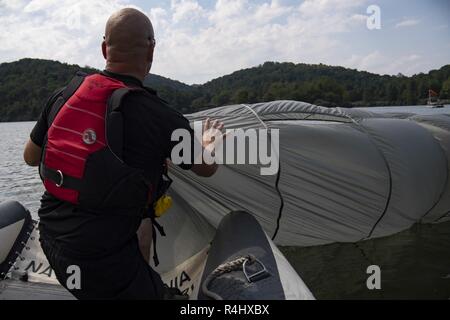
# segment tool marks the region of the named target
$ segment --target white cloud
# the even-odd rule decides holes
[[[200,83],[245,67],[253,66],[269,60],[320,63],[334,58],[332,52],[339,44],[333,35],[345,32],[358,25],[363,26],[363,20],[351,12],[357,10],[364,0],[309,0],[293,5],[284,5],[281,0],[268,0],[258,4],[249,0],[217,0],[214,6],[205,9],[197,0],[171,0],[170,5],[164,8],[158,7],[151,9],[148,13],[154,25],[157,42],[153,72],[190,83]],[[99,50],[105,22],[110,14],[122,7],[131,5],[128,1],[122,0],[105,1],[101,0],[34,0],[30,1],[12,0],[1,0],[0,24],[2,28],[0,35],[0,61],[10,61],[25,57],[45,58],[101,68],[105,65]]]
[[[2,29],[0,35],[0,61],[10,61],[25,57],[53,59],[82,65],[103,66],[103,60],[100,52],[100,44],[104,30],[104,24],[111,13],[128,4],[121,0],[106,1],[98,0],[82,0],[78,1],[64,0],[45,0],[17,1],[12,5],[13,1],[1,2],[8,5],[0,11],[0,24]]]
[[[334,35],[350,31],[355,27],[365,28],[365,20],[351,12],[357,10],[365,0],[352,1],[348,0],[308,0],[296,5],[284,5],[278,0],[266,1],[260,4],[245,0],[218,0],[211,9],[203,8],[197,1],[189,0],[189,6],[179,1],[173,2],[171,8],[172,17],[169,21],[166,16],[159,18],[155,16],[154,25],[160,25],[164,22],[165,28],[155,28],[158,41],[157,53],[155,53],[154,72],[191,83],[200,83],[245,67],[253,66],[269,60],[319,63],[333,59],[333,50],[339,45]],[[182,24],[178,23],[177,4],[191,8],[188,12],[195,11],[195,17],[201,16],[200,22],[192,19],[184,19]],[[195,28],[188,27],[195,24]]]
[[[310,15],[322,15],[328,13],[332,13],[337,11],[341,11],[355,8],[367,2],[363,0],[306,0],[301,3],[300,7],[300,11],[305,14]]]
[[[0,0],[0,8],[9,9],[17,9],[24,8],[22,7],[26,4],[26,0]]]
[[[424,64],[421,56],[417,54],[412,54],[402,55],[394,58],[390,55],[384,54],[377,50],[364,55],[353,55],[346,61],[342,64],[345,66],[356,69],[381,74],[387,74],[394,75],[400,73],[410,75],[416,73],[424,67]]]
[[[259,2],[248,0],[216,0],[212,6],[206,7],[196,0],[171,0],[168,5],[153,8],[147,12],[154,25],[157,44],[152,72],[189,83],[201,83],[236,70],[257,65],[266,61],[285,61],[344,65],[374,72],[393,73],[400,72],[405,73],[417,67],[423,59],[412,59],[413,55],[405,54],[397,59],[397,65],[383,50],[365,49],[370,53],[354,55],[349,58],[345,56],[349,45],[353,48],[351,33],[366,32],[366,12],[367,0],[307,0],[288,4],[282,0],[266,0]],[[102,68],[104,63],[100,48],[105,23],[110,14],[122,7],[132,6],[129,0],[76,0],[0,0],[0,62],[16,60],[25,57],[53,59],[65,62]],[[419,20],[405,20],[399,23],[405,26],[410,25]]]
[[[400,22],[395,25],[396,28],[406,27],[410,27],[418,25],[420,22],[420,20],[414,19],[407,19]]]
[[[245,9],[246,6],[248,6],[248,2],[245,0],[217,0],[214,11],[210,12],[210,16],[211,20],[215,21],[219,21],[229,19],[235,17],[240,16]]]
[[[185,20],[194,20],[200,18],[204,14],[204,10],[196,1],[188,0],[172,0],[171,5],[171,9],[173,13],[172,20],[175,24],[181,22]]]
[[[154,29],[163,29],[167,27],[169,22],[168,18],[168,14],[166,10],[162,8],[158,7],[156,8],[152,8],[150,11],[149,18],[151,19]]]

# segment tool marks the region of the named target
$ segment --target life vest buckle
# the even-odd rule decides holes
[[[64,182],[64,176],[61,170],[56,170],[56,173],[58,173],[60,177],[60,181],[59,183],[55,183],[56,187],[58,187],[58,188],[62,186]]]

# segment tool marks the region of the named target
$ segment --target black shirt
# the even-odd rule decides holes
[[[146,94],[140,91],[134,91],[125,97],[120,108],[123,116],[124,125],[123,156],[124,162],[130,166],[144,170],[146,176],[152,181],[156,181],[161,177],[162,171],[161,165],[165,159],[170,158],[171,151],[177,142],[171,142],[172,131],[182,128],[191,132],[192,140],[194,135],[188,120],[180,113],[168,106],[166,102],[159,98],[153,90],[145,88],[151,94]],[[77,252],[84,254],[95,254],[116,249],[134,237],[141,221],[140,217],[114,215],[113,213],[95,214],[78,208],[71,204],[57,199],[47,192],[43,194],[39,211],[41,236],[49,237]],[[42,147],[48,129],[47,118],[52,105],[63,90],[59,89],[49,99],[30,135],[31,140],[37,145]],[[129,86],[144,88],[142,82],[134,77],[116,74],[103,70],[102,75],[114,78]],[[183,164],[179,166],[187,170],[192,166],[188,164]]]

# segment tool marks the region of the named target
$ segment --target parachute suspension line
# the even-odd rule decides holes
[[[265,128],[266,129],[268,129],[268,127],[265,123],[259,116],[250,106],[245,104],[240,104],[249,110],[250,112],[254,114],[254,115],[257,119]]]
[[[278,168],[276,180],[275,184],[275,188],[277,192],[278,196],[280,200],[280,205],[275,230],[271,240],[275,240],[276,237],[278,233],[280,227],[280,223],[284,206],[284,199],[281,192],[279,188],[279,184],[281,173],[281,162],[279,154],[277,154],[278,162]],[[261,123],[264,128],[268,130],[269,129],[265,122],[261,119],[257,113],[248,105],[244,104],[240,104],[246,108],[252,113],[253,113],[257,120]],[[270,151],[274,150],[272,147]],[[271,147],[272,145],[272,139],[271,141]]]

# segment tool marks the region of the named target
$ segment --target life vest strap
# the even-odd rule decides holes
[[[82,180],[65,174],[58,170],[53,169],[48,167],[41,163],[40,172],[43,178],[51,181],[55,183],[57,187],[58,187],[80,191],[82,188]]]
[[[112,94],[108,100],[107,105],[108,109],[106,113],[107,120],[106,123],[107,129],[106,127],[107,138],[108,144],[112,152],[118,157],[122,160],[123,154],[123,118],[122,113],[120,109],[123,100],[126,95],[136,89],[125,87],[124,88],[116,89]]]
[[[51,108],[47,121],[49,127],[50,127],[58,113],[70,97],[76,92],[83,82],[87,74],[81,72],[77,72],[75,77],[71,81],[64,90],[63,90],[58,94],[60,95]]]
[[[158,231],[159,232],[161,236],[166,236],[164,229],[156,220],[155,216],[151,217],[152,225],[152,230],[153,250],[153,258],[155,266],[158,266],[159,264],[159,260],[157,252],[157,245],[156,240],[157,242],[157,236],[156,231]]]
[[[127,87],[123,87],[125,88],[121,88],[114,91],[109,99],[108,104],[109,112],[118,111],[122,103],[123,98],[129,93],[136,90],[140,90],[135,88]]]

